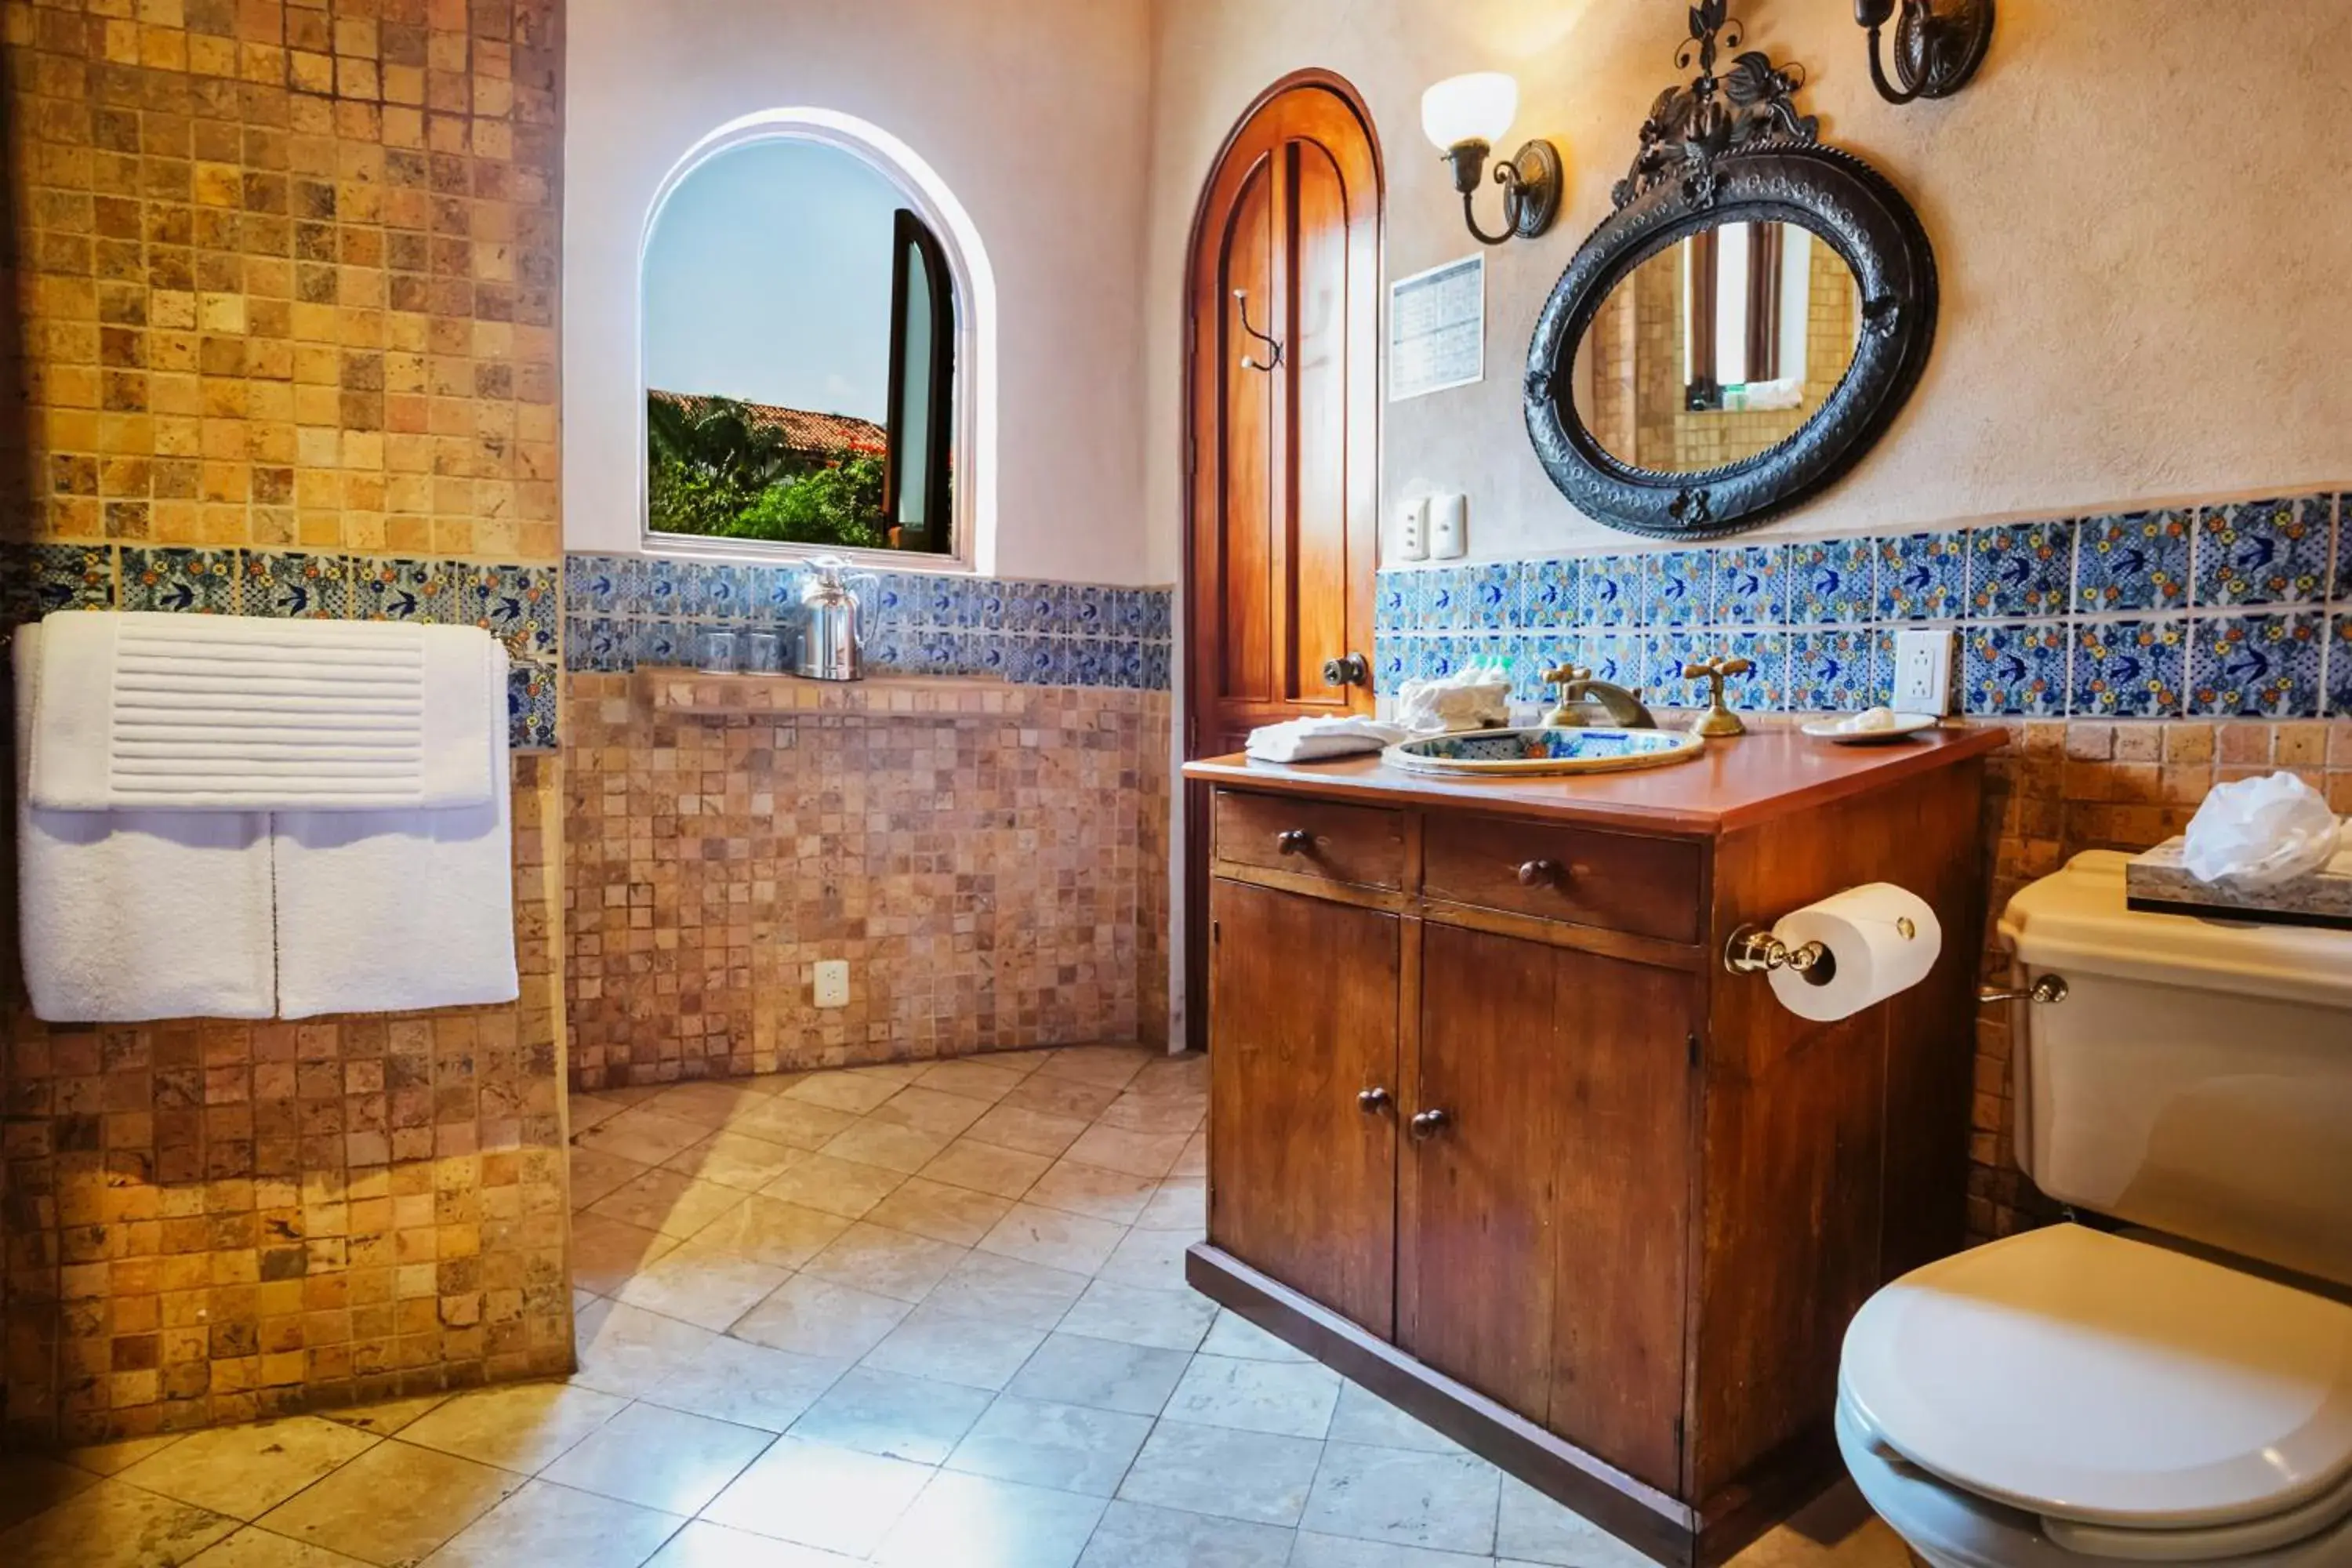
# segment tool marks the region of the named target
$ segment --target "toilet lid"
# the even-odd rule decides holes
[[[2146,1530],[2237,1523],[2298,1507],[2352,1476],[2352,1306],[2176,1252],[2071,1225],[2021,1235],[1916,1269],[1870,1299],[1847,1331],[1841,1370],[1841,1391],[1887,1445],[1921,1468],[1980,1496],[2057,1519]]]

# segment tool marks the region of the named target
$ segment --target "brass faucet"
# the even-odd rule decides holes
[[[1656,729],[1656,721],[1637,693],[1615,684],[1595,679],[1589,668],[1569,664],[1543,672],[1542,680],[1559,689],[1556,703],[1544,721],[1546,726],[1581,727],[1594,724],[1593,710],[1597,707],[1611,726],[1627,729]]]
[[[1725,694],[1726,678],[1749,673],[1755,666],[1745,656],[1688,662],[1681,671],[1685,679],[1708,681],[1710,693],[1709,708],[1691,726],[1693,732],[1706,738],[1730,738],[1747,733],[1747,726],[1727,703]]]

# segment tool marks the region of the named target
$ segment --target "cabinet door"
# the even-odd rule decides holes
[[[1432,923],[1424,927],[1418,1066],[1404,1113],[1440,1112],[1444,1121],[1408,1140],[1402,1179],[1399,1342],[1416,1357],[1647,1482],[1674,1490],[1678,1481],[1688,1202],[1691,979],[1680,973]]]
[[[1401,925],[1395,915],[1218,879],[1212,891],[1210,1031],[1211,1117],[1209,1237],[1213,1244],[1384,1338],[1393,1327],[1396,1133],[1395,1105]]]

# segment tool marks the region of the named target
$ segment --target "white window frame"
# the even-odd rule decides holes
[[[933,168],[898,138],[867,121],[835,110],[798,106],[761,111],[726,123],[701,139],[673,167],[656,193],[641,234],[636,270],[635,404],[637,526],[641,547],[647,554],[770,563],[829,555],[894,571],[993,575],[997,514],[997,300],[993,274],[975,224]],[[670,198],[704,163],[728,152],[757,142],[782,140],[805,141],[847,152],[889,181],[940,239],[956,286],[956,349],[951,551],[945,552],[876,550],[661,532],[650,527],[648,434],[646,424],[646,264],[654,234]]]

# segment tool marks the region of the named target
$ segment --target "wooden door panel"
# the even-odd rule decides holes
[[[1288,503],[1290,626],[1281,673],[1286,696],[1303,709],[1347,711],[1355,692],[1323,682],[1323,662],[1352,647],[1349,604],[1351,573],[1371,573],[1370,563],[1352,560],[1347,508],[1349,343],[1348,197],[1342,175],[1328,151],[1313,142],[1293,142],[1289,147],[1294,195],[1289,316],[1293,325],[1286,354],[1293,422],[1292,493]]]
[[[1212,985],[1209,1012],[1212,1146],[1208,1234],[1212,1243],[1385,1338],[1392,1333],[1395,1269],[1396,1081],[1402,922],[1391,914],[1217,879],[1211,896]],[[1392,1103],[1367,1111],[1358,1101],[1363,1089],[1388,1089]]]
[[[1539,1424],[1547,1418],[1557,1278],[1553,1191],[1559,1131],[1557,956],[1549,947],[1449,927],[1423,926],[1418,1074],[1403,1114],[1439,1110],[1449,1120],[1433,1136],[1409,1140],[1408,1279],[1400,1285],[1401,1344],[1423,1361]]]
[[[1235,203],[1225,249],[1223,295],[1231,303],[1217,323],[1223,340],[1222,422],[1218,436],[1218,469],[1223,478],[1214,605],[1218,614],[1217,699],[1272,702],[1281,695],[1276,679],[1276,512],[1272,503],[1276,473],[1276,389],[1272,374],[1244,367],[1244,357],[1261,359],[1242,329],[1244,303],[1255,303],[1254,321],[1262,327],[1273,318],[1276,286],[1276,160],[1268,156],[1252,169]]]

